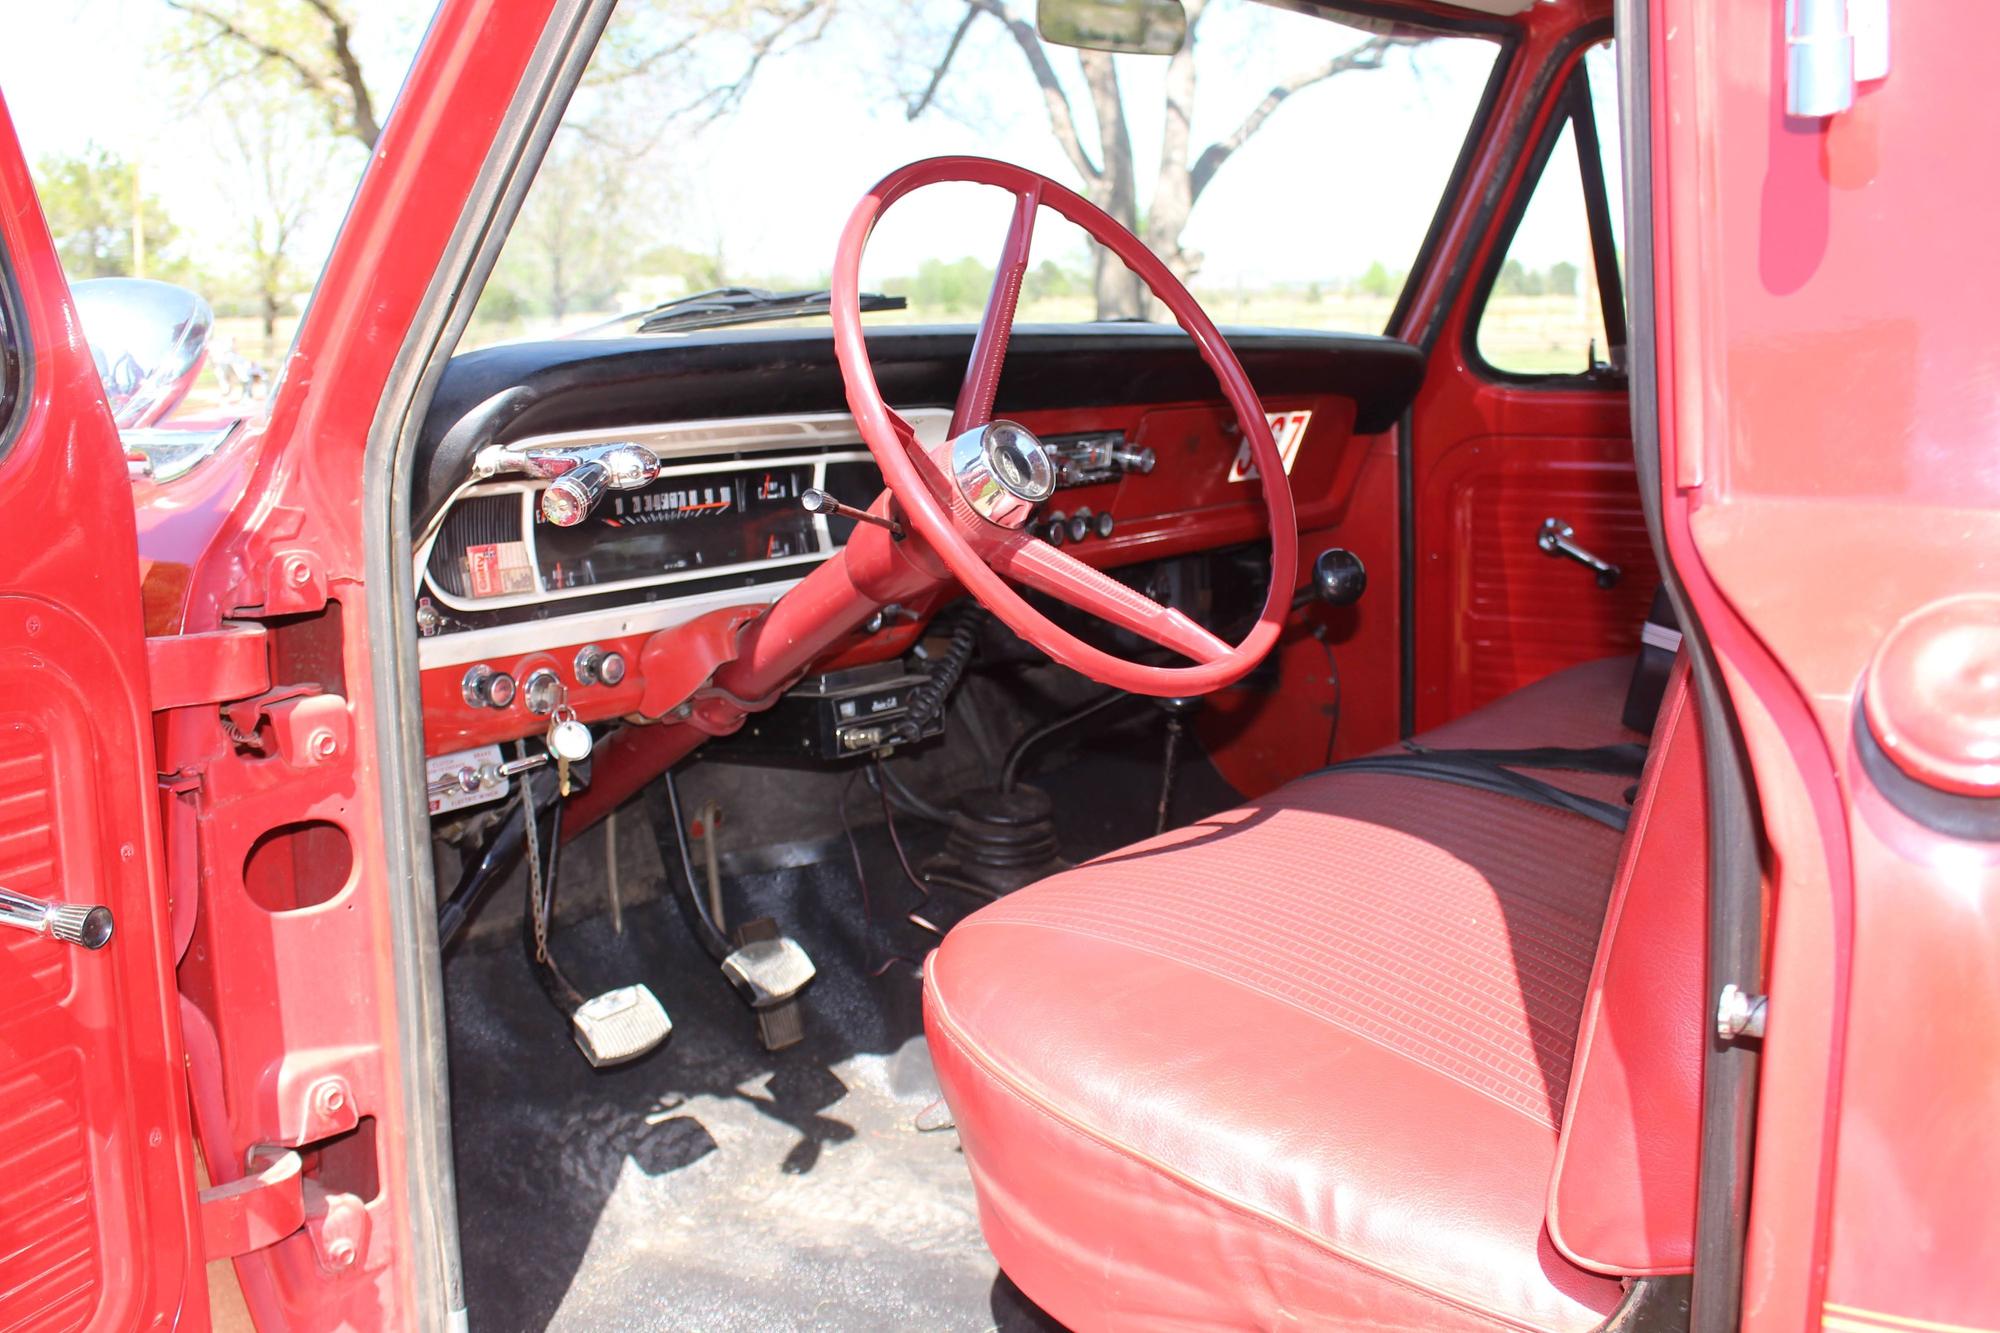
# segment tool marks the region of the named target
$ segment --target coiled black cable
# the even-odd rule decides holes
[[[893,726],[897,737],[902,742],[916,741],[942,714],[946,701],[963,674],[976,648],[984,612],[973,603],[956,613],[947,648],[929,667],[927,680],[912,690],[907,711]]]

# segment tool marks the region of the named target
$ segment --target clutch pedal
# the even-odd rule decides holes
[[[663,1006],[644,983],[618,988],[585,1001],[571,1015],[574,1041],[592,1067],[604,1067],[630,1061],[656,1048],[672,1034],[672,1021]]]

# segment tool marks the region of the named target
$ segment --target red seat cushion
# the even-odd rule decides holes
[[[1591,820],[1498,795],[1399,775],[1337,771],[1300,780],[1269,797],[1053,877],[982,910],[955,929],[928,961],[925,997],[930,1043],[976,1185],[986,1237],[1004,1269],[1040,1305],[1072,1327],[1318,1326],[1591,1328],[1618,1304],[1621,1284],[1573,1265],[1551,1245],[1542,1223],[1575,1039],[1621,837]],[[1566,672],[1424,739],[1435,746],[1597,745],[1635,738],[1616,723],[1629,661]]]

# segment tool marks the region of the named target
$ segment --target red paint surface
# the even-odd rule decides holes
[[[175,774],[168,859],[177,909],[192,901],[181,981],[200,1040],[190,1039],[189,1084],[206,1158],[218,1182],[237,1178],[253,1144],[313,1145],[364,1116],[372,1118],[378,1195],[355,1198],[327,1154],[305,1154],[308,1182],[332,1196],[301,1232],[235,1263],[249,1307],[263,1326],[288,1329],[413,1327],[419,1306],[441,1294],[430,1254],[413,1246],[412,1199],[428,1199],[445,1164],[408,1128],[400,1035],[391,895],[407,890],[381,839],[383,801],[401,799],[400,784],[377,769],[378,716],[362,563],[366,529],[382,520],[362,506],[365,443],[390,374],[551,6],[543,0],[446,0],[412,69],[281,376],[262,435],[246,436],[196,489],[200,501],[186,517],[150,516],[148,547],[160,625],[213,631],[226,619],[272,617],[274,688],[309,687],[339,699],[347,720],[333,753],[307,761],[243,751],[226,738],[214,706],[178,709],[162,717],[162,770]],[[305,820],[324,821],[345,835],[353,870],[322,902],[282,912],[257,905],[244,881],[251,850],[273,830]],[[344,1087],[342,1115],[316,1111],[312,1092],[329,1078]],[[328,1243],[339,1235],[356,1242],[351,1263],[323,1268]],[[312,619],[320,595],[339,605],[338,621]],[[303,581],[290,582],[288,561],[303,562]],[[266,885],[259,898],[282,901],[281,886]],[[308,879],[315,869],[302,860],[291,872]]]
[[[1463,238],[1470,279],[1443,320],[1413,412],[1416,728],[1433,727],[1562,668],[1637,648],[1638,633],[1660,579],[1646,532],[1633,465],[1627,394],[1623,385],[1499,380],[1474,364],[1466,353],[1479,276],[1512,235],[1496,226],[1483,236]],[[1558,49],[1584,15],[1572,11],[1569,23],[1536,25],[1519,55],[1523,79],[1511,82],[1496,121],[1533,144],[1582,49],[1558,56]],[[1570,522],[1579,545],[1623,568],[1623,579],[1611,590],[1599,589],[1589,568],[1542,552],[1534,543],[1544,518]],[[1526,175],[1533,153],[1523,152],[1495,215],[1504,219],[1513,198],[1539,183]],[[1553,70],[1543,103],[1534,102],[1530,69]]]
[[[1718,651],[1752,761],[1773,875],[1769,1029],[1764,1052],[1743,1323],[1750,1329],[1798,1328],[1830,1311],[1989,1327],[2000,1321],[2000,1279],[1989,1258],[2000,1246],[2000,1144],[1988,1130],[1999,1118],[2000,921],[1990,909],[2000,878],[1995,848],[1941,837],[1881,800],[1857,765],[1852,714],[1864,673],[1893,624],[1929,603],[1993,587],[1993,553],[2000,550],[2000,414],[1990,316],[2000,270],[1955,258],[1985,254],[2000,184],[1990,172],[1952,165],[2000,129],[1983,52],[2000,38],[2000,11],[1892,5],[1892,74],[1830,123],[1785,119],[1778,11],[1711,0],[1680,0],[1656,10],[1654,106],[1662,368],[1667,541]],[[1905,257],[1934,260],[1913,276]]]
[[[115,917],[112,941],[97,952],[7,929],[0,936],[0,1326],[137,1328],[208,1317],[202,1253],[155,783],[135,534],[123,453],[4,105],[0,103],[0,250],[19,293],[30,372],[16,435],[0,466],[0,525],[8,535],[0,572],[0,884],[33,897],[108,906]]]

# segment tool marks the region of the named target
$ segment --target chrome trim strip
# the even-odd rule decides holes
[[[482,661],[490,663],[554,648],[655,631],[682,624],[715,609],[773,601],[800,581],[795,579],[706,592],[685,597],[432,636],[418,641],[418,664],[422,671]]]

